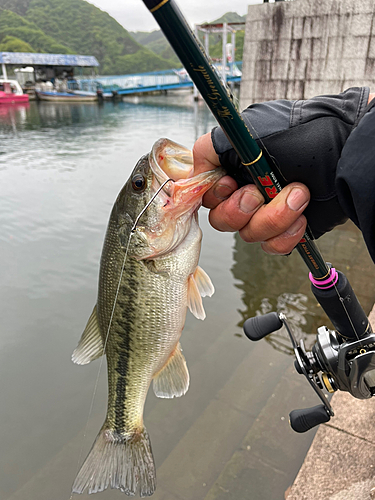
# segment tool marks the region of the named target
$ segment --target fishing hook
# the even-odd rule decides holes
[[[141,211],[137,217],[131,230],[131,233],[134,233],[136,230],[136,228],[140,219],[145,212],[152,203],[159,193],[164,187],[167,183],[171,182],[175,182],[173,179],[169,178],[160,186],[156,192],[151,198],[149,201]]]

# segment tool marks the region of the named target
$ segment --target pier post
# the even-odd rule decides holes
[[[208,57],[209,57],[209,32],[207,31],[205,31],[204,35],[205,51]]]
[[[231,52],[231,75],[234,76],[234,72],[235,56],[235,44],[236,32],[234,31],[232,31],[231,36],[231,45],[232,43]]]
[[[2,63],[2,73],[3,79],[7,80],[6,64],[4,63]]]
[[[226,82],[226,59],[226,54],[227,34],[227,23],[223,23],[223,30],[222,49],[222,78],[225,85]]]
[[[195,85],[193,87],[193,91],[194,101],[198,101],[198,91]],[[198,36],[198,27],[199,26],[195,25],[195,30],[194,28],[196,38],[199,39]]]

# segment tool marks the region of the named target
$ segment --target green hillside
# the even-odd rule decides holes
[[[155,31],[147,32],[129,32],[129,33],[132,37],[132,38],[142,45],[147,45],[151,43],[160,41],[161,40],[167,40],[161,30],[153,30]]]
[[[15,13],[8,10],[0,10],[0,51],[19,52],[40,52],[63,53],[73,53],[66,45],[57,43],[53,38],[45,34],[38,26]]]
[[[178,68],[182,66],[180,61],[174,51],[165,37],[161,30],[155,30],[151,32],[130,32],[130,34],[137,42],[164,59],[169,60],[173,67]]]
[[[0,0],[0,11],[0,50],[17,51],[28,51],[58,53],[72,53],[94,55],[100,62],[100,74],[121,74],[168,69],[175,66],[172,62],[156,54],[134,40],[124,28],[114,19],[110,15],[91,4],[83,0]]]
[[[212,58],[222,58],[222,38],[221,34],[215,33],[209,35],[209,53]],[[211,24],[242,22],[244,23],[246,20],[246,15],[241,16],[235,12],[228,12],[219,18],[211,22]],[[244,30],[239,30],[236,32],[235,45],[235,61],[241,61],[243,56]],[[229,33],[227,40],[229,44],[231,41],[231,36]]]
[[[161,31],[130,33],[108,14],[84,0],[0,0],[0,51],[29,52],[64,53],[94,55],[100,62],[100,74],[120,74],[144,72],[180,67],[179,60]],[[211,34],[210,39],[210,55],[215,58],[221,58],[222,44],[220,34]],[[229,22],[242,22],[245,17],[233,12],[229,12],[212,23]],[[242,60],[244,32],[239,30],[236,35],[236,60]]]
[[[241,61],[243,58],[244,33],[243,30],[236,31],[235,46],[235,61]],[[215,59],[222,59],[222,40],[220,37],[220,40],[214,44],[210,44],[210,48],[209,49],[211,57]],[[228,35],[227,43],[231,43],[231,37],[232,36]]]
[[[139,43],[156,54],[175,63],[175,67],[182,66],[166,38],[160,30],[155,30],[151,32],[130,32],[131,36]],[[209,35],[209,52],[211,57],[216,58],[222,58],[222,38],[220,34],[215,33]],[[213,24],[234,22],[246,22],[246,15],[241,16],[235,12],[228,12],[219,18],[209,23]],[[238,61],[242,60],[243,55],[244,33],[243,29],[236,32],[235,55],[235,60]],[[228,43],[231,42],[231,36],[228,34]],[[203,35],[200,35],[202,42],[203,40]],[[200,24],[206,24],[204,22]]]
[[[212,21],[212,24],[218,23],[222,23],[227,22],[225,23],[241,22],[245,22],[246,20],[246,15],[241,16],[235,12],[227,12],[222,16],[214,21]]]

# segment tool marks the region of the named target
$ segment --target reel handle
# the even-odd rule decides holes
[[[322,404],[310,408],[300,409],[294,410],[290,412],[289,417],[290,424],[292,428],[295,432],[301,433],[305,432],[318,425],[322,423],[328,422],[331,418],[327,411],[325,406]]]
[[[257,316],[247,319],[244,324],[243,327],[244,332],[249,339],[253,341],[257,341],[262,339],[266,336],[275,331],[280,329],[283,325],[282,321],[280,320],[279,316],[276,312],[272,312],[261,316]]]

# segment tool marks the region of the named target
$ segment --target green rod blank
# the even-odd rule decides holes
[[[174,0],[142,0],[153,15],[213,114],[237,153],[242,163],[241,171],[233,170],[227,172],[236,178],[241,177],[245,183],[251,179],[262,193],[267,203],[283,189],[280,183],[236,108],[228,92],[222,83],[216,71],[205,54],[204,50],[187,23]],[[296,247],[315,279],[326,278],[329,273],[328,267],[310,235],[306,232]]]

